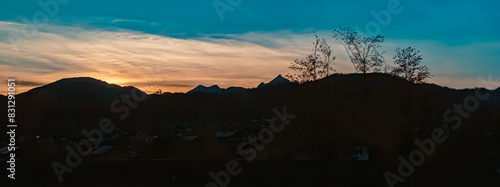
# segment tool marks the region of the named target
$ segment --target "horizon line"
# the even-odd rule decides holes
[[[25,91],[20,92],[16,92],[15,96],[16,95],[23,94],[31,91],[51,84],[62,80],[69,79],[87,78],[90,79],[98,80],[110,85],[114,85],[118,86],[122,88],[127,87],[133,87],[149,95],[153,95],[157,91],[162,90],[162,93],[181,94],[185,94],[199,86],[209,87],[213,86],[217,86],[222,89],[227,89],[233,87],[240,87],[248,90],[252,89],[256,89],[258,87],[252,87],[232,86],[222,87],[217,84],[214,84],[210,86],[206,86],[203,84],[199,84],[195,86],[192,86],[190,90],[184,92],[176,91],[164,91],[163,89],[159,88],[153,91],[146,91],[140,88],[142,86],[133,85],[125,83],[115,83],[112,81],[108,81],[104,79],[97,78],[88,76],[76,76],[74,77],[69,77],[61,78],[55,81],[37,86],[25,86],[30,88]],[[493,91],[500,89],[500,85],[495,88],[487,88],[483,86],[457,88],[439,84],[432,82],[425,82],[423,83],[410,83],[413,84],[422,84],[433,85],[454,90],[469,90],[478,88]],[[336,75],[363,75],[363,73],[334,73],[314,81],[308,81],[313,82],[317,81]],[[381,74],[379,75],[386,75],[398,78],[387,73],[379,72],[371,72],[367,75]],[[8,94],[1,92],[0,93],[1,96],[7,96]],[[282,77],[290,81],[290,80],[283,76]],[[26,81],[18,81],[21,82],[28,82]],[[281,75],[281,74],[275,77],[275,78]],[[291,83],[295,83],[292,80]],[[136,82],[139,83],[141,82]]]

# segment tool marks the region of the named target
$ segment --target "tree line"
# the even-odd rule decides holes
[[[356,72],[364,74],[374,72],[382,72],[382,67],[385,62],[383,55],[385,53],[380,51],[381,45],[384,41],[385,37],[380,35],[372,36],[363,36],[350,27],[341,27],[332,31],[334,37],[345,49],[353,65]],[[295,71],[299,74],[289,74],[285,76],[293,82],[302,83],[317,80],[330,75],[336,71],[333,69],[335,58],[331,47],[324,38],[320,39],[316,33],[314,33],[315,37],[311,54],[307,54],[305,58],[301,59],[295,59],[288,68]],[[393,59],[394,66],[386,65],[383,69],[384,73],[388,73],[402,78],[413,83],[424,83],[426,79],[432,77],[430,70],[427,66],[421,64],[422,58],[419,50],[411,47],[405,48],[396,48],[396,53]]]

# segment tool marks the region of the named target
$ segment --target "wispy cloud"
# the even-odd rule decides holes
[[[26,81],[36,80],[41,82],[48,83],[66,77],[88,76],[94,77],[118,84],[131,83],[144,83],[142,89],[147,90],[162,89],[166,91],[186,91],[198,84],[218,84],[222,86],[233,86],[255,87],[260,81],[267,81],[279,73],[283,73],[287,71],[286,67],[297,54],[268,48],[252,43],[227,39],[219,39],[215,42],[190,39],[178,39],[155,35],[123,31],[114,32],[82,29],[62,26],[47,26],[45,31],[40,33],[35,39],[17,44],[19,51],[13,50],[11,44],[5,39],[0,41],[0,50],[2,73]],[[20,32],[15,25],[1,22],[4,26],[0,28],[0,33],[13,32]],[[62,30],[70,31],[70,36],[60,33],[67,33]]]
[[[312,33],[299,34],[289,31],[263,32],[250,32],[242,34],[234,34],[206,35],[199,38],[180,39],[125,30],[110,31],[55,25],[48,25],[36,38],[18,44],[19,51],[15,51],[7,38],[9,32],[20,33],[20,23],[0,22],[0,64],[1,78],[14,77],[27,84],[21,84],[21,92],[38,85],[52,82],[65,77],[93,77],[117,84],[136,86],[150,93],[158,89],[174,92],[184,92],[199,84],[210,85],[217,84],[223,87],[235,86],[254,87],[259,83],[268,81],[278,74],[285,74],[290,71],[286,68],[294,59],[303,57],[310,52],[314,37]],[[384,50],[388,51],[387,63],[392,64],[391,53],[397,47],[416,47],[421,50],[426,64],[430,66],[436,76],[430,81],[443,85],[460,88],[477,86],[473,80],[479,75],[486,76],[498,61],[490,62],[498,56],[499,43],[478,43],[460,46],[449,46],[431,41],[399,40],[388,40],[384,45]],[[331,36],[331,31],[318,31],[319,35],[329,40],[337,57],[335,68],[338,72],[349,73],[354,71],[344,50]],[[458,82],[451,80],[453,74],[465,69],[471,72],[459,78],[469,80]],[[481,66],[475,65],[473,60],[481,60]],[[5,86],[1,85],[0,90],[6,90]]]

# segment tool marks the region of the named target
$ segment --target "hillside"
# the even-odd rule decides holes
[[[18,130],[26,143],[33,142],[36,136],[57,138],[64,137],[80,137],[82,129],[98,128],[100,118],[109,118],[125,133],[132,135],[142,131],[149,135],[164,138],[150,145],[149,158],[161,158],[167,156],[171,158],[209,158],[216,159],[236,157],[232,149],[217,147],[221,142],[212,136],[217,131],[235,131],[241,138],[258,132],[259,128],[267,125],[265,120],[273,117],[273,107],[281,111],[286,105],[289,113],[298,115],[282,133],[277,134],[271,146],[259,159],[270,159],[289,160],[301,155],[307,159],[320,160],[345,160],[351,145],[365,145],[370,147],[371,159],[380,160],[394,160],[398,155],[407,153],[415,147],[412,143],[414,138],[426,138],[430,136],[430,131],[442,124],[443,116],[446,110],[453,109],[454,104],[463,104],[464,99],[475,94],[475,90],[456,90],[431,84],[412,84],[401,79],[383,74],[370,74],[365,78],[358,74],[336,74],[320,80],[300,85],[294,84],[286,84],[266,87],[258,89],[246,89],[221,95],[206,93],[149,95],[147,99],[137,103],[137,107],[130,110],[130,114],[123,120],[119,118],[122,114],[111,111],[110,107],[113,101],[121,98],[121,94],[130,94],[132,87],[122,87],[89,78],[64,79],[42,87],[34,89],[18,96],[18,120],[21,126]],[[432,159],[441,160],[480,159],[492,159],[499,155],[500,149],[494,144],[500,141],[500,92],[498,88],[489,99],[480,102],[480,107],[464,120],[461,128],[450,133],[450,139]],[[185,129],[193,129],[188,133],[200,137],[193,142],[182,141],[177,134],[183,133]],[[235,148],[239,142],[235,141],[228,144]],[[201,150],[210,150],[201,154]]]

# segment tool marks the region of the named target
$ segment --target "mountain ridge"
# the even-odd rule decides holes
[[[69,89],[64,87],[65,94],[72,92],[81,91],[82,89],[73,89],[80,87],[83,85],[92,85],[106,89],[117,90],[121,91],[125,89],[135,89],[139,90],[144,93],[145,92],[133,86],[122,86],[106,82],[106,81],[90,77],[73,77],[69,78],[64,78],[45,85],[34,88],[22,93],[16,94],[19,95],[32,94],[33,92],[37,92],[42,91],[46,89],[52,89],[55,87],[65,86],[73,84],[77,84],[80,85]],[[264,87],[284,85],[293,83],[287,79],[283,77],[279,73],[279,75],[269,82],[267,83],[261,82],[258,86],[254,88],[250,88],[238,87],[232,86],[224,89],[219,87],[218,85],[214,85],[207,87],[201,84],[189,91],[183,94],[189,93],[193,93],[200,89],[209,89],[218,93],[230,93],[248,90],[266,88]],[[352,73],[354,74],[335,74],[316,81],[310,82],[305,83],[305,85],[315,82],[319,82],[330,79],[349,79],[353,77],[360,76],[360,74]],[[433,85],[441,88],[445,88],[453,90],[465,90],[476,89],[474,88],[464,88],[460,89],[447,87],[432,83],[424,83],[418,85],[428,86]],[[500,93],[500,87],[494,89],[486,89],[496,93]],[[379,75],[385,76],[394,77],[393,76],[382,74]],[[0,94],[0,97],[7,97],[6,95]],[[478,88],[485,89],[487,88],[479,87]],[[88,86],[83,86],[83,87],[87,88]],[[373,75],[378,75],[374,73]]]
[[[272,86],[277,86],[281,85],[292,84],[290,83],[292,82],[287,79],[283,77],[282,76],[280,73],[279,75],[269,82],[267,83],[262,82],[256,87],[258,88],[262,88]]]
[[[73,90],[68,94],[52,93],[61,91],[57,86],[47,86],[33,92],[16,97],[16,117],[22,127],[18,129],[20,135],[27,141],[36,141],[33,137],[40,136],[62,137],[69,135],[76,137],[81,136],[81,130],[99,128],[99,119],[110,118],[117,127],[132,134],[142,130],[151,135],[168,137],[167,140],[177,142],[175,130],[180,128],[191,129],[197,132],[199,143],[214,141],[210,135],[221,130],[234,130],[246,137],[254,131],[249,127],[266,125],[265,120],[273,117],[275,108],[281,112],[286,105],[289,114],[296,114],[297,118],[288,126],[284,136],[275,142],[277,146],[274,150],[287,155],[293,155],[295,149],[322,155],[321,157],[336,158],[345,143],[360,142],[374,148],[374,159],[388,159],[395,158],[404,151],[401,147],[407,147],[405,143],[413,129],[417,129],[415,135],[425,138],[427,131],[442,123],[444,113],[456,104],[462,104],[465,98],[475,94],[475,90],[469,89],[457,90],[433,84],[414,84],[397,77],[384,74],[369,74],[365,77],[361,74],[336,74],[317,81],[285,86],[268,87],[261,89],[247,89],[230,94],[175,94],[169,93],[160,95],[152,94],[146,99],[135,104],[135,109],[123,102],[122,94],[131,94],[125,87],[95,87],[94,83],[105,84],[98,81],[83,79],[79,81],[61,81],[70,84],[72,88],[79,88],[82,82],[90,81],[94,90]],[[483,135],[489,133],[500,125],[500,119],[497,114],[500,110],[500,93],[496,92],[487,100],[481,102],[479,110],[475,111],[471,118],[463,121],[464,125],[455,135],[471,137],[470,141],[475,141],[475,147],[461,147],[461,154],[445,154],[454,151],[443,151],[441,156],[435,156],[431,159],[454,157],[474,157],[474,149],[480,145],[490,146]],[[113,106],[118,107],[127,107],[129,112],[125,119],[119,119],[125,113],[112,111]],[[456,140],[449,140],[453,147],[462,143]],[[111,93],[111,98],[103,97],[107,93]],[[7,139],[5,134],[1,134],[0,138]],[[494,132],[491,138],[499,137]],[[195,158],[204,157],[193,154]],[[290,145],[292,150],[285,150]],[[5,125],[0,130],[5,131]]]
[[[279,75],[267,83],[262,82],[255,88],[250,88],[236,87],[232,86],[225,89],[221,88],[217,85],[214,85],[207,87],[203,85],[199,85],[193,89],[185,93],[191,93],[200,92],[212,94],[218,94],[231,93],[252,89],[259,89],[267,87],[279,86],[283,85],[292,84],[290,83],[292,82],[285,78],[280,74]]]

